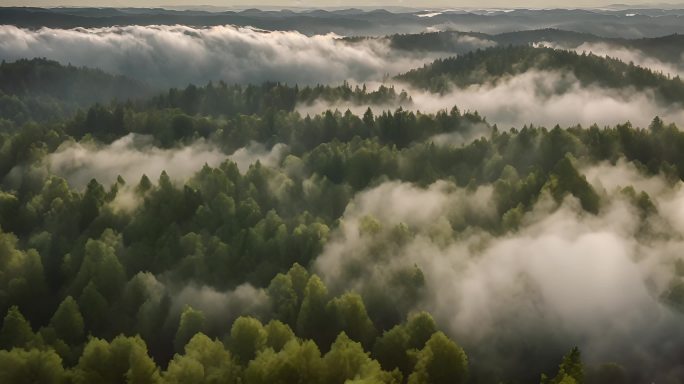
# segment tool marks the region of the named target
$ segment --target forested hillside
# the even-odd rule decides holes
[[[635,92],[653,90],[661,101],[668,103],[682,103],[684,99],[684,84],[679,77],[672,78],[632,64],[628,64],[616,59],[549,48],[525,46],[511,46],[503,48],[493,48],[472,52],[456,57],[436,60],[435,62],[397,77],[398,79],[435,92],[447,92],[452,86],[465,87],[486,82],[495,82],[500,79],[532,71],[558,71],[572,73],[584,87],[592,85],[605,88],[626,89]]]
[[[684,342],[684,135],[680,128],[684,86],[680,79],[614,59],[542,47],[511,46],[480,49],[435,62],[393,78],[386,73],[371,84],[346,82],[305,85],[281,81],[232,83],[221,79],[154,92],[136,80],[41,59],[3,62],[0,72],[0,383],[193,383],[594,384],[681,383]],[[497,119],[451,102],[462,93],[485,109],[493,105],[515,116],[506,100],[533,97],[531,114],[574,119],[572,124],[498,124]],[[309,58],[319,66],[338,71],[349,46],[329,45],[330,36],[314,37],[223,27],[222,32],[262,42],[271,39],[325,47],[331,58]],[[360,73],[392,62],[369,60],[364,50],[348,52]],[[394,49],[411,49],[425,36],[394,36]],[[447,35],[477,46],[486,36],[472,33]],[[93,10],[64,9],[64,20],[77,20]],[[620,124],[579,124],[579,116],[597,120],[604,117]],[[160,32],[192,35],[196,28],[179,26]],[[91,22],[123,16],[107,8]],[[439,39],[427,49],[438,50],[449,42]],[[152,30],[116,29],[122,35]],[[534,71],[532,81],[512,82]],[[294,60],[282,64],[290,69],[301,65]],[[373,44],[362,37],[349,44]],[[514,83],[500,93],[497,84]],[[623,116],[640,117],[641,125]]]
[[[251,382],[274,382],[311,376],[323,382],[339,382],[356,377],[375,382],[423,382],[425,375],[448,375],[448,382],[461,382],[469,369],[472,377],[488,377],[489,362],[478,359],[469,364],[464,351],[441,333],[428,313],[410,314],[421,305],[427,278],[418,265],[394,270],[391,292],[402,292],[394,300],[372,290],[353,293],[328,288],[311,270],[357,193],[391,182],[413,183],[420,189],[443,183],[469,197],[484,188],[492,188],[490,213],[467,210],[449,219],[445,242],[474,230],[496,237],[516,232],[543,196],[551,196],[557,206],[572,195],[587,215],[598,215],[611,204],[608,195],[592,186],[580,171],[582,166],[624,158],[647,175],[665,174],[672,184],[684,176],[683,133],[657,120],[646,131],[626,125],[610,128],[526,128],[501,133],[474,114],[461,114],[458,109],[427,115],[401,110],[361,116],[329,112],[316,117],[303,117],[287,108],[217,113],[187,99],[186,92],[215,92],[211,87],[154,97],[145,107],[129,105],[97,106],[61,124],[29,125],[1,136],[0,166],[6,182],[0,206],[3,252],[1,310],[7,313],[0,336],[5,351],[0,359],[4,381],[15,381],[29,365],[40,367],[34,377],[69,378],[81,383],[141,375],[146,381],[199,382],[215,375]],[[166,172],[103,184],[96,175],[87,185],[73,185],[55,173],[55,154],[65,154],[84,133],[96,148],[131,135],[150,135],[156,145],[177,148],[204,136],[228,154],[254,140],[270,146],[287,142],[287,148],[270,167],[257,162],[242,172],[230,158],[215,166],[205,165],[186,181],[172,181]],[[385,229],[380,217],[366,216],[361,220],[361,236],[376,236],[376,258],[391,250],[395,242],[409,242],[423,230],[402,224]],[[647,193],[627,187],[619,193],[638,211],[644,226],[660,214]],[[486,136],[462,146],[436,146],[429,138],[463,133],[476,128]],[[523,381],[536,378],[561,355],[534,362],[519,354]],[[662,299],[675,309],[684,306],[675,285]],[[241,103],[249,103],[248,93],[220,87]],[[597,383],[605,368],[597,368],[586,380]],[[212,301],[228,307],[228,315],[216,313]],[[182,301],[182,296],[195,297],[202,310]],[[570,355],[563,364],[578,364],[579,355]],[[122,117],[115,128],[106,122],[118,114]],[[235,104],[222,95],[198,100],[220,100]],[[579,374],[563,369],[559,377]]]
[[[684,69],[682,65],[682,55],[684,55],[684,34],[674,34],[656,37],[631,39],[623,38],[612,38],[591,34],[551,28],[531,30],[519,30],[495,34],[475,32],[466,32],[452,29],[411,34],[394,34],[382,37],[348,37],[343,40],[355,44],[372,41],[385,42],[394,50],[402,51],[407,54],[448,55],[452,56],[494,47],[504,48],[510,46],[545,46],[567,50],[573,50],[580,54],[585,53],[603,57],[607,56],[640,66],[646,66],[655,71],[672,75],[681,74]]]
[[[52,120],[68,116],[80,108],[86,108],[97,102],[108,102],[114,100],[125,101],[131,99],[141,99],[151,95],[150,89],[141,83],[122,76],[114,76],[99,70],[62,65],[54,61],[42,59],[20,60],[9,63],[3,61],[0,65],[0,114],[3,119],[23,123],[31,120],[38,121]]]

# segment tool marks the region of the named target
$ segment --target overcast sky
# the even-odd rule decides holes
[[[133,6],[138,7],[161,6],[179,6],[183,5],[196,6],[204,5],[221,6],[256,6],[311,7],[343,7],[356,5],[373,6],[387,5],[392,6],[404,6],[416,8],[441,7],[501,7],[505,8],[524,7],[536,7],[540,8],[559,7],[590,7],[603,6],[616,3],[633,5],[646,4],[653,6],[654,1],[642,0],[530,0],[511,1],[507,0],[434,0],[418,1],[396,0],[372,0],[368,1],[354,0],[318,0],[308,1],[286,0],[168,0],[0,0],[0,5],[5,6],[95,6],[99,7],[106,6],[114,7]],[[684,5],[684,0],[669,0],[662,2],[680,6]]]

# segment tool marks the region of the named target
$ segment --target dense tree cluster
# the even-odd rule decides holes
[[[365,85],[352,87],[346,82],[339,86],[319,85],[312,87],[289,86],[281,83],[265,83],[259,86],[253,85],[228,85],[222,81],[217,84],[210,83],[204,87],[189,86],[184,89],[173,89],[152,99],[144,108],[151,106],[157,108],[177,108],[188,114],[196,114],[216,116],[232,116],[240,114],[250,115],[256,113],[260,114],[270,111],[293,111],[298,104],[309,105],[318,102],[334,103],[339,102],[345,102],[355,105],[391,104],[396,105],[411,102],[405,91],[397,92],[394,87],[381,85],[377,90],[368,90]]]
[[[0,64],[0,116],[4,119],[20,123],[31,121],[48,121],[71,115],[80,108],[86,108],[96,102],[108,102],[114,99],[120,100],[137,99],[151,95],[151,90],[142,83],[123,76],[114,76],[99,70],[62,65],[54,61],[43,59],[23,59],[8,63],[4,61]]]
[[[506,77],[521,74],[531,70],[548,71],[566,71],[573,74],[583,86],[593,85],[607,88],[624,89],[628,92],[652,90],[661,101],[668,103],[684,103],[684,83],[679,77],[671,78],[667,75],[616,59],[584,53],[580,54],[571,51],[529,46],[507,46],[474,51],[457,57],[441,59],[397,77],[399,79],[430,90],[434,92],[445,92],[454,87],[462,87],[496,81]]]
[[[94,309],[108,311],[107,305],[93,309],[96,300],[107,300],[96,291],[89,295],[85,289],[78,301],[68,295],[59,305],[47,324],[36,331],[16,306],[9,307],[0,331],[0,378],[1,382],[24,383],[40,382],[53,383],[73,382],[78,383],[241,383],[344,383],[350,380],[377,383],[464,383],[468,367],[467,358],[462,349],[438,330],[428,313],[416,313],[389,331],[380,334],[367,315],[362,299],[357,295],[349,293],[331,299],[320,279],[296,263],[286,274],[277,274],[268,287],[268,296],[273,307],[272,318],[266,325],[256,318],[247,316],[239,317],[231,324],[222,324],[220,333],[208,325],[202,312],[189,307],[184,309],[174,327],[173,344],[166,346],[173,355],[161,360],[155,343],[159,329],[152,328],[123,331],[109,341],[96,336],[88,313]],[[116,308],[137,316],[140,326],[149,321],[162,320],[154,310],[149,283],[155,277],[138,274],[119,291],[121,305]],[[165,371],[160,369],[150,354],[168,365]],[[205,333],[215,334],[213,339]]]
[[[479,362],[469,362],[464,350],[439,329],[432,316],[385,298],[352,291],[332,293],[311,268],[356,193],[392,179],[427,186],[441,180],[473,192],[480,186],[492,186],[496,215],[449,218],[454,234],[476,229],[495,235],[517,231],[521,218],[545,194],[559,204],[572,195],[587,215],[600,213],[605,201],[578,170],[579,165],[626,158],[648,174],[664,174],[672,181],[684,179],[684,133],[656,118],[648,128],[634,128],[629,123],[612,127],[524,127],[503,132],[475,113],[463,113],[457,108],[432,114],[398,110],[357,115],[339,111],[304,117],[293,110],[292,100],[306,100],[397,96],[392,89],[381,89],[381,95],[343,86],[299,89],[277,84],[234,88],[223,84],[175,90],[142,102],[101,104],[54,122],[21,124],[9,118],[11,128],[0,132],[0,313],[5,314],[0,331],[0,382],[205,383],[463,383]],[[130,134],[147,135],[159,147],[176,148],[205,137],[228,154],[254,141],[270,146],[285,142],[289,147],[273,167],[256,162],[243,172],[230,158],[216,166],[205,165],[187,180],[173,182],[166,172],[104,185],[95,178],[81,190],[46,168],[47,157],[62,145],[76,140],[100,146]],[[554,377],[542,377],[542,383],[587,383],[625,380],[622,367],[610,365],[585,373],[576,348],[563,359]],[[224,292],[249,292],[247,301],[256,306],[242,313],[212,313],[210,305],[184,306],[176,299],[189,289],[205,290],[216,296]],[[394,277],[405,303],[421,295],[425,280],[418,266]],[[648,195],[624,189],[635,207],[647,215],[656,209]],[[459,137],[480,133],[480,139],[448,145],[435,144],[435,135]],[[389,243],[411,235],[411,228],[399,226],[385,241]],[[674,289],[667,302],[680,309],[684,304],[681,292]],[[494,64],[501,50],[486,52],[485,67]],[[466,56],[462,62],[443,61],[435,66],[465,65],[476,56]],[[553,58],[557,51],[517,50],[521,57],[536,51]],[[369,216],[362,228],[372,234],[377,224]],[[120,205],[123,198],[137,202],[132,207]],[[493,68],[491,74],[501,74],[509,69]],[[374,250],[377,254],[393,250],[388,247]],[[577,54],[576,60],[594,60]]]

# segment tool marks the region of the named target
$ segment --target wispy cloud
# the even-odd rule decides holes
[[[486,118],[489,123],[495,124],[504,129],[532,124],[552,127],[557,124],[564,127],[580,124],[586,127],[595,124],[606,126],[628,122],[645,128],[656,116],[684,127],[684,111],[678,104],[666,105],[658,101],[653,91],[648,89],[638,90],[631,88],[618,89],[604,88],[597,86],[582,86],[579,80],[571,73],[560,71],[549,71],[531,70],[520,75],[504,77],[494,82],[486,82],[462,88],[453,88],[442,95],[415,88],[405,83],[393,83],[396,90],[405,90],[412,100],[401,105],[404,109],[417,110],[422,112],[433,113],[440,110],[449,110],[456,105],[462,110],[476,111]],[[303,114],[313,114],[320,113],[328,109],[350,110],[355,113],[363,113],[368,106],[376,110],[394,110],[400,106],[396,103],[390,103],[370,105],[341,102],[317,102],[310,105],[298,105],[297,110]]]
[[[103,145],[90,142],[68,142],[59,147],[57,151],[47,156],[46,163],[49,171],[64,178],[74,187],[82,188],[92,179],[97,179],[101,184],[112,185],[120,175],[129,183],[137,183],[144,174],[154,182],[164,170],[173,181],[184,182],[202,168],[205,164],[214,167],[229,159],[235,162],[242,173],[246,172],[250,165],[258,161],[267,166],[274,166],[278,164],[288,147],[283,144],[277,144],[269,150],[261,144],[253,143],[230,154],[225,154],[215,145],[205,140],[198,140],[191,144],[174,148],[161,148],[154,146],[152,138],[144,135],[129,134],[107,145]]]
[[[684,188],[680,182],[672,189],[662,178],[642,176],[632,164],[621,162],[616,165],[603,164],[584,170],[591,182],[603,181],[603,186],[596,185],[606,204],[597,216],[584,213],[575,198],[569,198],[559,207],[545,194],[533,209],[524,216],[520,230],[503,235],[495,235],[481,229],[477,223],[497,220],[492,208],[495,204],[489,187],[468,191],[442,181],[425,188],[391,181],[359,194],[347,208],[339,228],[331,234],[331,240],[315,264],[315,269],[335,291],[355,290],[371,298],[379,292],[398,292],[386,298],[391,306],[411,305],[415,309],[431,310],[442,326],[472,354],[510,373],[515,371],[515,364],[524,364],[526,372],[543,367],[550,351],[578,344],[590,363],[616,361],[649,377],[667,376],[669,347],[675,337],[681,344],[683,315],[664,304],[661,298],[676,277],[674,263],[683,260],[678,250],[684,245],[684,221],[677,218],[684,209]],[[637,210],[619,191],[620,184],[649,192],[660,212],[642,221]],[[422,294],[411,303],[403,294],[408,279],[396,280],[395,275],[414,266],[420,268],[425,276]],[[524,361],[515,362],[503,351],[520,348],[523,339],[528,351]],[[642,225],[648,225],[656,236],[639,236]]]
[[[131,26],[87,29],[79,28],[69,30],[44,28],[36,30],[21,29],[13,26],[0,26],[0,59],[9,60],[31,57],[45,57],[73,65],[94,67],[144,80],[160,86],[182,86],[188,83],[203,84],[211,80],[241,83],[271,81],[305,84],[340,82],[347,80],[381,79],[385,74],[396,74],[423,64],[433,58],[423,55],[395,54],[384,39],[349,44],[337,38],[334,34],[309,36],[293,31],[269,32],[251,28],[226,26],[199,28],[178,26]]]

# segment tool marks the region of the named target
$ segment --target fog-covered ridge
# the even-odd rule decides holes
[[[93,67],[143,80],[162,89],[171,86],[184,86],[189,83],[204,84],[210,81],[223,80],[230,83],[257,83],[265,81],[277,81],[302,84],[332,83],[347,80],[361,81],[381,78],[386,74],[392,75],[409,70],[430,60],[430,55],[395,55],[383,41],[375,41],[349,46],[332,34],[320,35],[310,37],[294,31],[269,32],[247,27],[220,26],[201,28],[186,26],[130,26],[97,28],[57,29],[43,28],[32,30],[0,25],[0,59],[11,60],[22,58],[45,57],[62,63]]]
[[[511,6],[497,9],[477,7],[426,10],[407,7],[373,7],[322,9],[303,5],[294,9],[265,7],[261,10],[253,7],[193,9],[97,8],[0,8],[0,23],[30,28],[51,27],[55,28],[100,27],[109,27],[117,25],[177,25],[213,26],[231,24],[241,26],[250,26],[270,30],[295,30],[308,35],[332,33],[343,35],[384,35],[396,33],[415,33],[438,29],[450,29],[491,33],[499,33],[533,29],[556,28],[580,32],[586,32],[608,37],[629,38],[654,37],[683,32],[680,19],[682,12],[681,8],[663,5],[631,9],[627,6],[621,7],[567,9],[547,8],[540,9]],[[433,17],[423,17],[428,13]]]

